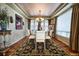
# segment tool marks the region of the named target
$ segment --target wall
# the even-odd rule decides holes
[[[12,16],[13,18],[13,23],[9,23],[9,25],[7,29],[10,30],[12,30],[10,37],[8,34],[6,37],[6,46],[9,46],[15,43],[27,35],[27,29],[28,27],[27,26],[28,22],[27,24],[27,19],[24,18],[26,17],[24,17],[19,13],[17,12],[13,9],[7,5],[5,4],[0,4],[0,8],[7,8],[8,12],[8,16]],[[15,25],[15,14],[16,14],[20,15],[23,19],[24,25],[23,24],[23,29],[21,30],[16,30]],[[3,48],[3,38],[4,37],[0,36],[0,45],[1,43]]]

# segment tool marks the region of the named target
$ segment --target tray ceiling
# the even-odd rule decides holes
[[[43,16],[50,16],[56,9],[60,4],[61,3],[19,3],[19,7],[20,6],[27,12],[29,12],[27,13],[31,16],[39,16],[39,9],[40,11],[41,9],[41,14],[40,15]]]

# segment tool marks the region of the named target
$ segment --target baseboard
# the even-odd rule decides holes
[[[75,54],[79,53],[78,51],[73,50],[67,45],[63,42],[59,40],[55,37],[55,41],[56,40],[60,42],[66,47],[67,47],[68,50],[72,53],[77,53]]]
[[[69,47],[69,46],[62,41],[61,40],[57,40],[59,39],[55,37],[54,39],[60,42],[66,46]]]
[[[25,37],[21,39],[7,48],[9,50],[5,52],[7,53],[5,53],[7,56],[15,54],[17,49],[25,43],[26,43],[27,39],[28,41],[28,36],[25,36]]]
[[[62,42],[66,45],[69,46],[70,42],[69,44],[70,39],[59,35],[57,35],[56,38],[57,39]]]

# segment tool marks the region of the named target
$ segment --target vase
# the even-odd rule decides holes
[[[7,29],[7,25],[5,24],[0,24],[1,25],[1,29],[2,31],[6,31]]]

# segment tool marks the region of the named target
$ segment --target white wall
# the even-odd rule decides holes
[[[9,27],[6,29],[12,30],[10,37],[8,34],[6,37],[6,46],[9,46],[15,43],[27,35],[27,31],[26,31],[28,27],[27,26],[28,22],[27,24],[27,19],[24,18],[26,17],[24,17],[13,9],[7,5],[5,4],[0,4],[0,8],[7,8],[8,10],[8,16],[12,16],[13,18],[13,23],[9,23]],[[23,24],[23,29],[21,30],[16,30],[15,23],[15,14],[16,14],[20,15],[23,19],[24,25]],[[3,44],[3,38],[4,37],[0,36],[0,43]]]

